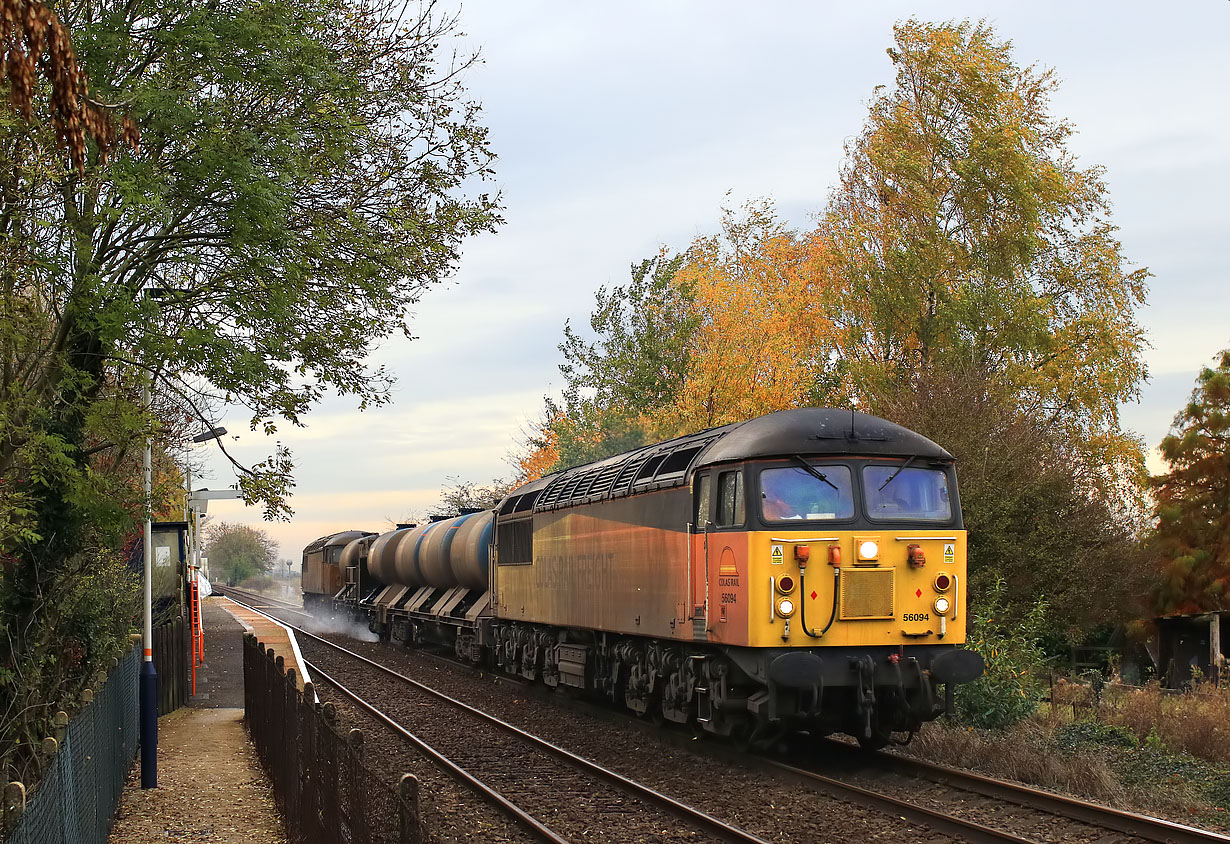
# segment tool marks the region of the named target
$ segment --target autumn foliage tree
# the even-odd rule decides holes
[[[672,435],[741,420],[785,408],[845,402],[839,391],[839,363],[832,358],[834,323],[822,304],[832,299],[831,280],[824,271],[828,248],[817,232],[798,234],[783,225],[769,201],[748,203],[740,212],[724,209],[720,234],[695,238],[675,282],[690,291],[698,326],[690,337],[689,366],[671,403],[663,406],[661,425]]]
[[[1230,609],[1230,350],[1222,352],[1217,366],[1203,368],[1188,404],[1175,418],[1171,432],[1161,443],[1162,456],[1169,465],[1169,472],[1152,479],[1157,527],[1149,545],[1161,565],[1160,581],[1154,593],[1154,609],[1158,614],[1191,613]]]
[[[1143,448],[1119,427],[1118,404],[1135,396],[1146,372],[1142,356],[1145,339],[1134,314],[1144,298],[1147,270],[1129,268],[1117,241],[1101,167],[1080,168],[1066,144],[1073,127],[1049,113],[1049,100],[1058,83],[1052,71],[1016,65],[1009,42],[998,40],[987,24],[927,24],[911,20],[895,26],[895,46],[888,51],[897,73],[894,85],[877,93],[862,131],[849,145],[839,185],[822,220],[821,232],[832,253],[839,353],[851,370],[855,390],[893,382],[906,385],[919,370],[974,365],[1013,391],[1022,409],[1060,428],[1104,464],[1118,468],[1113,480],[1142,478]]]

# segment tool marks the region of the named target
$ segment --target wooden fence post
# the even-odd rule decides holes
[[[14,781],[7,784],[3,791],[3,826],[6,833],[12,832],[21,818],[26,808],[26,789],[22,783]]]
[[[366,785],[364,781],[362,763],[364,735],[360,729],[350,729],[348,736],[349,769],[348,773],[350,781],[348,784],[349,804],[348,808],[351,821],[352,841],[356,844],[367,844],[371,837],[369,831],[364,799]]]
[[[401,778],[398,784],[398,802],[401,825],[400,836],[400,844],[422,844],[424,839],[421,820],[420,801],[420,782],[415,775],[406,773]]]

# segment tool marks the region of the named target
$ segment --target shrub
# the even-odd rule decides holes
[[[1083,720],[1061,725],[1055,730],[1054,739],[1059,747],[1071,751],[1082,747],[1097,746],[1106,746],[1128,748],[1135,748],[1139,743],[1136,734],[1126,727],[1101,722],[1094,720]]]
[[[54,580],[43,597],[38,625],[18,630],[12,618],[0,618],[0,653],[0,768],[7,780],[21,780],[28,785],[36,781],[47,759],[39,750],[43,736],[52,735],[51,718],[58,709],[75,712],[84,689],[93,685],[93,676],[132,646],[128,636],[140,608],[138,580],[128,571],[121,554],[93,550],[80,553],[73,558],[68,572]],[[0,575],[0,598],[16,585]]]
[[[974,614],[967,646],[981,654],[985,662],[985,671],[977,681],[957,687],[955,698],[957,716],[964,723],[981,728],[1002,729],[1024,720],[1035,711],[1044,694],[1038,676],[1044,664],[1044,653],[1039,643],[1045,631],[1046,602],[1038,601],[1016,622],[1008,621],[1005,582],[998,578],[985,592],[982,604]]]
[[[266,592],[274,589],[275,585],[272,577],[266,574],[259,574],[245,579],[239,584],[241,588],[257,592]]]

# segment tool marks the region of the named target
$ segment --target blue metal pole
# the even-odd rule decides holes
[[[157,756],[158,678],[154,664],[147,652],[140,674],[139,691],[140,713],[141,777],[141,788],[157,788]]]

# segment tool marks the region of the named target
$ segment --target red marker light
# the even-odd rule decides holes
[[[950,588],[951,584],[951,580],[949,576],[945,574],[940,574],[935,578],[934,585],[935,591],[943,592]]]
[[[792,576],[784,575],[779,577],[777,582],[778,588],[784,594],[790,593],[795,587]]]

